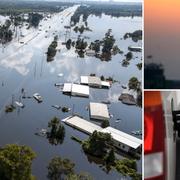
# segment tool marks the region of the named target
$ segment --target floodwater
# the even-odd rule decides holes
[[[134,106],[128,106],[121,103],[118,98],[122,91],[121,84],[127,84],[129,79],[133,76],[138,77],[141,81],[141,73],[135,65],[141,62],[141,53],[134,53],[134,58],[128,67],[122,67],[121,62],[124,58],[124,54],[113,56],[111,61],[107,62],[102,62],[98,59],[94,57],[79,58],[73,49],[67,50],[61,44],[61,51],[57,53],[54,61],[46,63],[46,51],[53,38],[53,33],[59,35],[59,42],[64,41],[64,37],[65,31],[63,27],[69,23],[70,17],[77,7],[72,7],[62,12],[51,17],[53,18],[41,22],[41,31],[33,29],[27,31],[23,26],[22,32],[25,36],[23,39],[15,40],[5,47],[0,49],[0,118],[0,146],[10,143],[15,143],[28,145],[37,153],[37,157],[33,162],[33,174],[39,179],[46,179],[48,163],[52,157],[59,155],[65,158],[69,158],[76,164],[75,168],[77,172],[85,171],[90,173],[96,179],[120,179],[123,177],[115,171],[112,171],[107,174],[98,164],[84,154],[79,144],[70,139],[72,135],[84,140],[88,136],[72,128],[65,125],[66,133],[63,144],[55,146],[49,144],[47,139],[33,135],[38,129],[47,128],[48,121],[55,116],[61,119],[66,117],[73,112],[63,113],[50,106],[57,104],[63,106],[74,107],[74,112],[76,112],[85,118],[89,120],[89,113],[86,109],[90,102],[112,101],[109,107],[109,111],[113,116],[110,120],[111,126],[130,134],[132,130],[137,130],[141,129],[141,108]],[[121,39],[126,32],[132,32],[136,30],[142,29],[142,18],[136,17],[134,19],[128,18],[113,18],[103,15],[102,17],[90,16],[88,19],[88,25],[93,31],[82,34],[91,38],[87,41],[93,41],[97,39],[102,39],[109,28],[111,28],[117,44],[126,54],[129,45],[142,45],[141,41],[136,43],[129,39],[125,40]],[[93,72],[97,75],[103,75],[107,77],[112,76],[121,83],[114,83],[110,90],[94,89],[90,89],[90,98],[70,97],[62,94],[54,85],[55,83],[72,82],[80,82],[80,75],[88,75]],[[4,110],[5,105],[10,104],[13,98],[18,101],[23,87],[27,96],[32,96],[32,94],[38,92],[43,98],[43,102],[39,104],[33,99],[21,99],[25,106],[24,110],[17,108],[14,112],[6,114]],[[142,161],[140,159],[137,163],[139,173],[142,170],[141,165]],[[71,32],[71,38],[77,38],[78,34]],[[63,73],[64,77],[58,77],[58,73]],[[119,123],[115,122],[118,118],[122,119]],[[64,17],[69,12],[73,12],[65,18]],[[61,23],[61,17],[63,17],[63,23]],[[18,43],[22,41],[24,44]]]

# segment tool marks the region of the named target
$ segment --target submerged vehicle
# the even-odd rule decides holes
[[[19,107],[24,108],[24,104],[20,102],[16,101],[15,100],[15,104]]]
[[[139,136],[142,135],[142,131],[140,130],[136,130],[138,131],[132,131],[131,134]]]
[[[41,96],[40,97],[39,93],[34,93],[33,95],[34,99],[35,99],[39,102],[37,103],[41,103],[43,100]]]

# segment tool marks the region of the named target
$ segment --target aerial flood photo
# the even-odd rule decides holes
[[[137,0],[117,1],[84,1],[22,0],[0,0],[0,131],[0,179],[5,180],[89,180],[123,180],[142,180],[142,75],[142,38],[143,32],[142,2]]]

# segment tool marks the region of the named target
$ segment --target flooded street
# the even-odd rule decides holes
[[[94,179],[100,179],[105,180],[113,179],[121,180],[120,174],[113,170],[108,173],[105,172],[95,160],[85,155],[80,145],[71,139],[71,136],[75,136],[85,140],[88,136],[64,124],[66,132],[63,144],[55,146],[50,144],[46,138],[36,136],[37,129],[47,128],[48,121],[55,116],[60,119],[64,118],[73,113],[77,113],[89,121],[89,112],[86,108],[90,102],[95,102],[110,101],[109,110],[111,115],[110,124],[111,126],[129,134],[133,131],[142,129],[141,112],[141,108],[137,106],[129,106],[121,103],[118,99],[123,90],[121,86],[128,83],[129,79],[134,76],[141,80],[141,71],[137,68],[136,64],[141,62],[141,53],[137,52],[133,52],[134,57],[130,62],[129,67],[122,67],[121,63],[128,51],[128,46],[141,46],[143,41],[134,42],[129,38],[124,41],[123,37],[126,32],[133,32],[142,28],[142,17],[124,17],[116,18],[105,15],[98,17],[93,15],[88,17],[88,26],[93,30],[84,32],[82,36],[88,36],[87,42],[91,42],[97,39],[103,39],[108,29],[112,29],[112,33],[116,40],[116,44],[125,53],[112,56],[112,61],[101,61],[98,58],[85,56],[85,58],[78,57],[73,47],[69,50],[61,43],[65,41],[65,31],[64,26],[70,24],[70,19],[77,7],[77,5],[64,10],[60,13],[54,14],[47,21],[43,19],[38,29],[31,29],[27,30],[25,26],[21,30],[24,37],[14,39],[13,41],[4,48],[0,45],[0,140],[0,146],[10,143],[15,143],[28,145],[37,153],[37,157],[33,162],[33,175],[42,180],[46,179],[48,163],[52,157],[59,155],[71,159],[76,165],[77,172],[85,171],[90,173]],[[119,82],[114,83],[110,89],[102,89],[90,88],[90,98],[71,97],[63,94],[53,85],[56,83],[75,82],[80,83],[80,76],[86,76],[94,73],[98,76],[112,77]],[[22,87],[28,97],[38,92],[43,98],[43,103],[38,103],[32,98],[22,99],[22,103],[26,106],[22,109],[17,107],[12,113],[5,113],[5,106],[11,103],[12,99],[19,101],[22,94]],[[58,44],[60,48],[53,61],[47,62],[47,57],[46,52],[55,35],[59,35]],[[70,107],[72,111],[65,113],[53,108],[52,105],[57,105]],[[72,29],[67,38],[77,39],[78,35]],[[138,172],[142,171],[141,159],[137,161],[138,168]]]

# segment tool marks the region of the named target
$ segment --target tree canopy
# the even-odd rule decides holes
[[[134,89],[132,90],[138,91],[140,88],[140,84],[141,84],[137,78],[136,77],[132,77],[129,81],[128,85],[129,87],[129,89]]]
[[[64,139],[65,134],[65,130],[64,126],[60,123],[60,120],[56,117],[53,118],[53,120],[52,118],[48,124],[49,130],[47,133],[47,138],[48,138],[50,143],[55,145],[60,144],[62,144]]]
[[[0,179],[7,180],[31,180],[33,179],[31,173],[31,167],[32,161],[35,157],[36,156],[32,149],[26,146],[22,146],[14,144],[10,144],[12,145],[7,145],[4,147],[0,149]]]
[[[47,174],[48,179],[53,180],[57,180],[64,179],[66,177],[70,174],[74,173],[74,168],[75,164],[68,159],[63,159],[60,157],[54,157],[50,162],[47,168],[48,168],[48,176]]]
[[[112,138],[110,134],[109,133],[105,133],[94,131],[92,135],[85,141],[83,142],[82,147],[84,151],[95,156],[103,157],[106,153],[107,148],[110,143],[111,145],[112,139]]]

